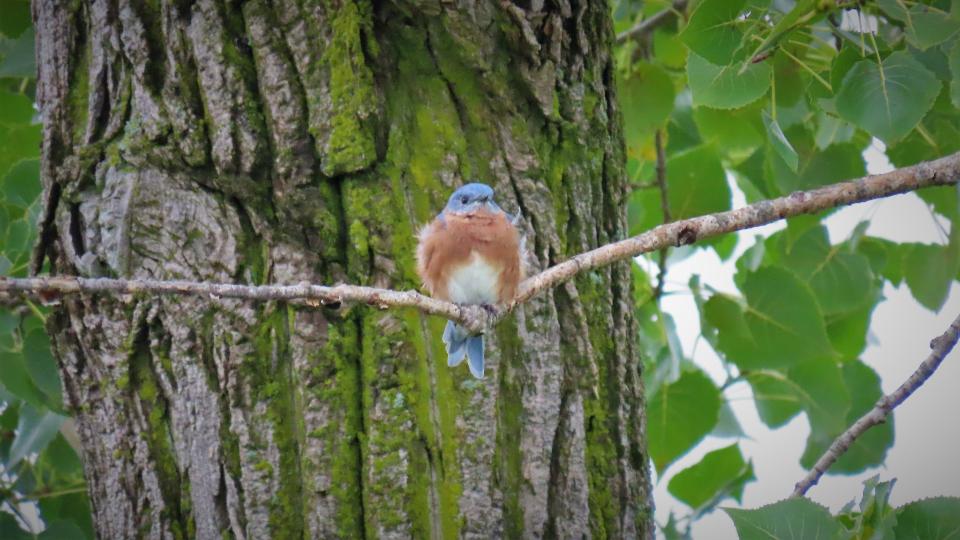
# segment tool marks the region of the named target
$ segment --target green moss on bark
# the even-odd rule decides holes
[[[91,49],[88,43],[84,42],[74,58],[76,63],[71,72],[72,78],[67,99],[67,107],[73,131],[73,141],[74,145],[82,144],[84,138],[88,116],[88,105],[90,88],[89,73],[89,68],[91,53]]]
[[[361,411],[361,393],[360,370],[357,346],[359,335],[356,321],[351,318],[346,320],[337,320],[327,326],[327,340],[323,348],[311,356],[311,372],[309,376],[315,383],[307,390],[326,405],[331,414],[323,426],[306,434],[310,438],[322,439],[330,453],[322,457],[326,470],[318,472],[329,474],[331,478],[331,494],[335,501],[337,538],[361,538],[363,530],[363,500],[361,470],[362,465],[360,444],[363,436],[363,427]],[[304,486],[305,492],[310,487]]]
[[[611,481],[617,482],[622,449],[618,448],[618,424],[619,396],[610,389],[618,387],[617,374],[611,367],[616,364],[616,348],[612,342],[612,337],[599,321],[606,320],[600,300],[608,296],[611,284],[595,272],[580,275],[576,281],[582,304],[586,312],[586,318],[591,327],[590,340],[595,357],[586,360],[595,363],[597,380],[593,382],[598,392],[585,392],[584,405],[584,415],[586,426],[586,465],[589,489],[590,522],[594,538],[609,538],[617,535],[620,528],[618,517],[620,510],[627,502],[611,489]]]
[[[329,85],[332,104],[329,135],[322,158],[322,169],[325,175],[332,176],[362,170],[376,159],[373,117],[377,102],[371,70],[367,67],[364,52],[363,33],[368,31],[370,15],[355,2],[345,0],[341,2],[327,1],[327,8],[330,19],[331,40],[322,58],[329,71]]]
[[[300,415],[291,392],[290,363],[288,344],[287,309],[270,306],[265,309],[254,337],[254,354],[247,358],[244,366],[246,375],[255,393],[255,400],[267,403],[267,416],[272,426],[272,442],[276,447],[279,454],[277,470],[268,470],[264,465],[274,468],[269,462],[259,461],[254,468],[268,476],[273,476],[279,487],[270,504],[269,524],[273,538],[301,538],[303,533],[303,510],[301,492],[300,459],[297,428]]]
[[[180,540],[190,537],[188,528],[189,506],[189,483],[185,476],[181,476],[174,449],[167,402],[160,395],[147,341],[147,333],[145,330],[133,340],[129,361],[129,379],[130,389],[134,392],[131,398],[139,401],[149,426],[149,430],[145,431],[146,441],[154,466],[164,503],[163,514],[171,533],[175,539]]]
[[[501,385],[498,401],[497,445],[495,455],[498,483],[503,493],[504,515],[503,524],[505,536],[509,538],[520,538],[524,536],[524,510],[520,501],[520,493],[523,488],[523,459],[520,448],[524,412],[519,377],[501,377]],[[501,347],[501,356],[514,365],[522,365],[523,345],[520,341],[515,319],[506,319],[497,328],[498,343]],[[504,363],[499,368],[503,370],[514,369]]]

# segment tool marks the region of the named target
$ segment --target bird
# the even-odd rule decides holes
[[[515,297],[519,283],[523,276],[522,259],[523,241],[516,225],[518,220],[500,208],[494,200],[494,190],[484,183],[467,183],[453,192],[444,208],[418,235],[417,270],[425,288],[433,297],[456,304],[490,306],[509,303]],[[448,357],[448,366],[456,368],[466,357],[471,374],[478,379],[484,376],[484,338],[482,334],[474,335],[458,324],[448,320],[443,335],[443,339]]]

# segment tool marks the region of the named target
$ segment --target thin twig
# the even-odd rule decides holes
[[[621,44],[628,40],[635,38],[639,38],[651,32],[661,25],[668,21],[670,16],[683,12],[686,8],[687,0],[675,0],[671,6],[660,11],[641,21],[626,31],[619,33],[616,37],[616,43]]]
[[[629,191],[641,190],[650,189],[657,187],[656,182],[630,182],[627,187]]]
[[[660,192],[660,199],[664,225],[672,221],[670,210],[666,179],[666,159],[663,141],[663,130],[657,130],[655,136],[656,160],[656,182]],[[659,299],[663,293],[667,271],[667,263],[668,247],[664,247],[659,250],[659,272],[657,284],[654,293],[654,298]]]
[[[822,476],[837,459],[848,450],[855,440],[873,426],[883,423],[888,415],[922,385],[937,369],[947,355],[954,347],[960,337],[960,314],[941,336],[932,340],[930,344],[932,351],[908,379],[893,392],[880,398],[872,409],[860,418],[836,439],[816,463],[807,476],[797,483],[793,492],[793,496],[803,496]]]
[[[337,304],[345,302],[368,304],[384,309],[388,307],[414,307],[430,314],[441,315],[453,320],[465,321],[472,306],[461,306],[429,297],[414,291],[402,291],[344,284],[332,286],[316,285],[304,282],[294,285],[250,285],[202,282],[137,279],[88,278],[69,276],[42,276],[19,279],[0,277],[0,293],[9,292],[34,293],[47,300],[62,295],[80,293],[106,293],[134,295],[139,293],[207,296],[214,299],[231,298],[264,301],[279,300],[286,301],[306,299],[311,301],[314,306]]]
[[[478,306],[462,306],[431,298],[414,291],[400,291],[351,285],[322,286],[305,283],[294,285],[245,285],[179,281],[133,280],[56,276],[19,279],[0,277],[0,293],[23,293],[48,298],[66,294],[108,292],[116,294],[135,294],[139,293],[208,295],[213,298],[239,298],[255,300],[284,300],[309,299],[318,304],[348,302],[367,304],[382,308],[393,307],[413,307],[429,314],[439,315],[456,322],[473,332],[482,332],[500,320],[515,307],[541,292],[550,289],[582,273],[669,246],[687,245],[703,239],[763,225],[793,216],[812,213],[916,190],[923,187],[956,184],[960,178],[960,152],[939,159],[852,181],[835,184],[774,199],[762,201],[737,209],[663,224],[641,234],[579,254],[523,281],[513,302],[501,309],[488,310]]]

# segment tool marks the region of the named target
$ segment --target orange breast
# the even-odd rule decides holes
[[[499,303],[507,303],[513,299],[522,276],[520,256],[520,241],[518,232],[503,213],[482,211],[473,213],[447,213],[442,220],[438,218],[421,231],[417,253],[418,272],[426,288],[432,296],[450,302],[448,284],[452,273],[469,262],[475,253],[500,271],[500,276],[497,294]]]

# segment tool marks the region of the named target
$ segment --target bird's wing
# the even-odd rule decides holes
[[[435,220],[422,227],[418,235],[419,240],[416,253],[417,265],[417,270],[424,284],[432,293],[433,284],[429,277],[427,270],[430,268],[432,260],[436,252],[436,242],[431,237],[439,227],[445,226],[442,220],[442,212]]]

